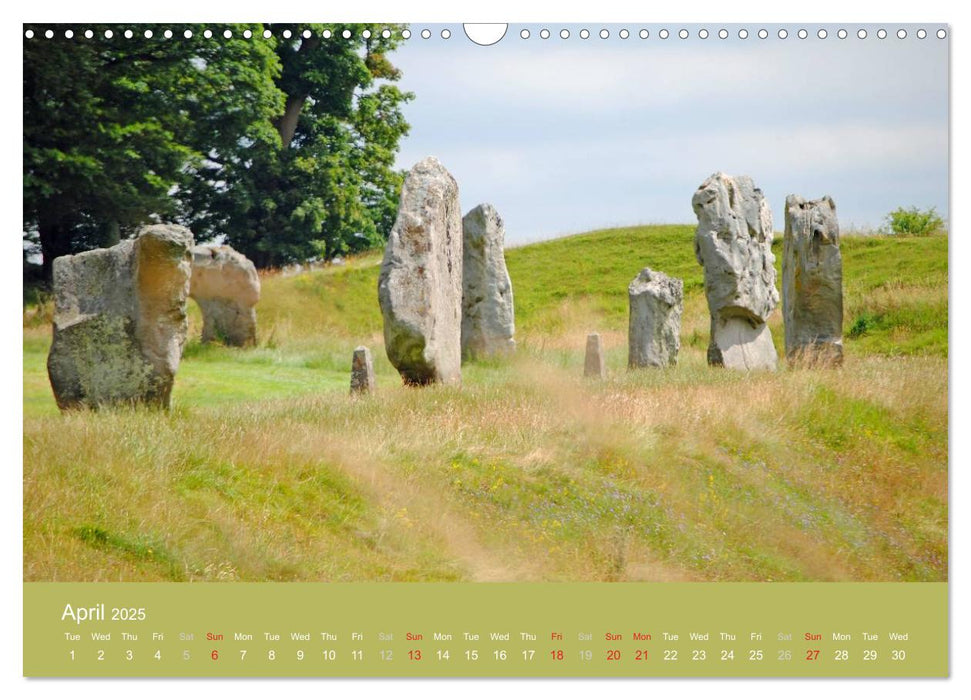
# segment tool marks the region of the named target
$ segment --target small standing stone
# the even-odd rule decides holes
[[[789,195],[787,199],[783,254],[783,312],[787,361],[791,364],[803,364],[809,366],[839,366],[843,359],[842,326],[843,319],[842,270],[838,223],[835,205],[831,197],[808,201],[797,195]]]
[[[676,366],[680,345],[680,329],[683,310],[683,281],[645,267],[629,285],[629,368]]]
[[[707,359],[710,365],[743,370],[776,369],[778,358],[767,322],[780,299],[775,284],[774,256],[771,247],[774,234],[770,209],[762,193],[748,176],[730,176],[716,172],[700,186],[693,196],[692,205],[699,222],[695,236],[695,255],[704,269],[705,291],[711,317],[711,334]]]
[[[584,376],[600,379],[606,379],[606,373],[604,352],[602,343],[602,339],[599,333],[592,333],[587,335],[584,372]]]
[[[407,384],[423,385],[435,382],[455,385],[461,381],[461,320],[463,260],[463,236],[458,187],[454,178],[436,158],[429,157],[416,164],[408,174],[402,186],[397,217],[389,236],[378,280],[378,296],[383,318],[385,346],[388,358]]]
[[[508,355],[516,348],[512,284],[507,269],[504,256],[504,224],[492,204],[480,204],[463,217],[463,295],[462,318],[462,354],[464,359]]]
[[[375,386],[375,380],[372,359],[370,351],[366,346],[358,346],[354,351],[352,360],[351,381],[351,393],[373,393]]]
[[[48,373],[57,404],[61,410],[122,404],[145,404],[167,409],[187,334],[186,299],[189,291],[191,232],[184,227],[172,225],[143,226],[136,237],[111,247],[57,258],[52,266],[55,302],[52,343],[48,358]]]

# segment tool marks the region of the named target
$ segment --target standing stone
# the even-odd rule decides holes
[[[192,265],[190,295],[199,305],[203,316],[202,342],[206,343],[218,340],[228,345],[241,346],[256,344],[256,314],[255,307],[260,297],[260,281],[254,265],[249,259],[229,246],[199,246],[192,247]]]
[[[683,310],[683,281],[645,267],[629,285],[629,368],[676,366],[680,343],[680,329]]]
[[[358,346],[354,351],[352,360],[351,381],[351,393],[373,393],[375,386],[375,380],[372,359],[370,351],[366,346]]]
[[[748,176],[733,177],[718,172],[707,179],[693,195],[692,205],[699,222],[695,237],[696,260],[704,267],[705,289],[711,320],[711,335],[707,359],[710,365],[746,370],[776,368],[778,357],[766,322],[780,299],[775,284],[774,258],[771,248],[773,237],[771,211],[762,193]]]
[[[843,358],[842,331],[843,304],[842,293],[842,262],[839,244],[839,228],[834,201],[828,196],[809,202],[796,195],[786,197],[786,212],[782,269],[783,285],[782,290],[787,362],[809,365],[839,366]]]
[[[462,314],[462,356],[469,359],[508,354],[515,350],[514,334],[515,330],[512,285],[505,263],[504,252],[504,223],[492,205],[480,204],[463,217],[463,291]]]
[[[383,317],[385,345],[388,358],[407,384],[456,383],[461,382],[461,319],[463,252],[463,236],[457,182],[435,157],[428,157],[413,167],[403,182],[397,218],[389,236],[378,281],[378,295]]]
[[[584,376],[600,379],[606,379],[605,357],[601,337],[599,333],[592,333],[587,335],[584,372]]]
[[[165,408],[169,406],[172,387],[187,335],[186,300],[189,291],[191,232],[182,226],[154,225],[142,228],[135,239],[126,240],[114,246],[55,259],[52,270],[55,301],[52,343],[48,359],[48,373],[57,403],[62,410],[85,407],[96,408],[105,405],[142,403]]]

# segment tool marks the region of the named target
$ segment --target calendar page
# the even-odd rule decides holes
[[[949,25],[942,23],[373,23],[103,24],[23,23],[23,675],[28,677],[587,678],[940,678],[949,676]]]

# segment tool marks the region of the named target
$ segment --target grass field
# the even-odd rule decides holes
[[[512,361],[465,365],[462,387],[404,388],[384,353],[376,289],[379,255],[365,255],[340,266],[293,276],[265,275],[259,313],[261,345],[245,350],[199,345],[199,311],[191,306],[192,337],[177,378],[173,409],[167,414],[136,409],[58,414],[44,368],[50,339],[50,304],[24,308],[24,573],[26,580],[301,580],[305,581],[752,580],[947,580],[948,317],[948,237],[843,239],[846,365],[840,370],[743,374],[706,367],[707,311],[690,226],[654,226],[601,231],[508,250],[516,304],[518,352]],[[626,371],[627,284],[645,264],[684,279],[686,296],[680,365],[667,371]],[[378,380],[378,395],[362,399],[348,396],[351,350],[362,342],[372,348]],[[581,379],[585,335],[595,329],[604,334],[610,380],[596,384]],[[781,313],[769,323],[781,352]]]

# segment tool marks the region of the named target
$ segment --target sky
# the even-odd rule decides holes
[[[402,143],[397,165],[405,170],[427,155],[437,156],[458,181],[463,212],[490,201],[505,219],[507,244],[525,243],[598,228],[649,223],[695,223],[690,197],[707,176],[717,171],[750,175],[769,199],[777,232],[784,227],[783,201],[791,192],[809,198],[834,197],[842,229],[880,227],[887,213],[901,206],[933,207],[948,218],[948,118],[949,38],[937,39],[938,25],[926,25],[927,37],[919,40],[916,25],[887,24],[887,38],[877,38],[878,25],[766,25],[636,25],[626,40],[619,37],[620,25],[511,25],[500,43],[485,48],[468,40],[460,25],[412,25],[412,35],[391,57],[403,74],[398,85],[416,96],[403,110],[412,130]],[[722,26],[730,31],[727,40],[716,37]],[[750,31],[747,40],[736,36],[742,26]],[[676,36],[682,26],[690,32],[687,40]],[[448,41],[439,37],[445,26],[452,32]],[[419,36],[425,26],[432,30],[429,40]],[[765,40],[756,35],[762,26],[770,33]],[[667,40],[658,37],[662,27],[671,31]],[[845,40],[836,35],[842,26],[849,31]],[[542,28],[551,29],[550,39],[540,38]],[[579,38],[581,28],[590,29],[590,38]],[[558,36],[563,27],[571,33],[567,40]],[[601,27],[610,31],[607,40],[599,37]],[[857,38],[859,28],[867,30],[867,39]],[[907,30],[906,39],[895,36],[899,28]],[[707,39],[697,37],[703,27],[710,33]],[[809,37],[797,38],[804,26]],[[777,37],[784,26],[789,37]]]

